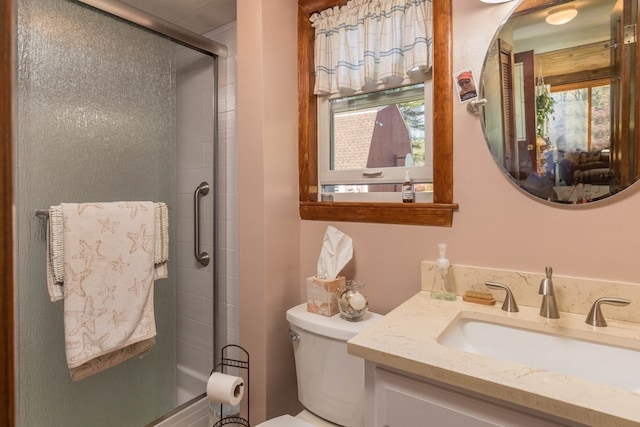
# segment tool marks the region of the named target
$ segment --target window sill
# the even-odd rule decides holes
[[[341,221],[412,225],[424,225],[452,227],[453,211],[458,209],[458,205],[454,203],[449,204],[435,203],[413,203],[409,204],[401,203],[323,202],[300,202],[299,208],[301,219],[306,220]]]

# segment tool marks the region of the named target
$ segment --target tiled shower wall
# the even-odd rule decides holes
[[[179,48],[177,55],[177,170],[178,175],[175,223],[177,230],[177,332],[177,387],[178,405],[204,392],[209,374],[214,365],[214,350],[211,341],[216,327],[219,345],[238,342],[237,205],[237,167],[235,99],[236,89],[236,24],[232,23],[204,35],[228,47],[228,58],[220,58],[218,82],[219,89],[218,102],[219,137],[218,160],[214,160],[213,137],[213,106],[214,83],[210,58],[185,48]],[[194,260],[193,235],[193,194],[196,187],[202,180],[217,185],[218,215],[218,267],[216,272],[212,264],[204,268]],[[213,253],[213,225],[214,193],[210,193],[201,199],[201,250]],[[219,286],[219,302],[213,300],[213,274],[217,274]],[[219,312],[217,326],[213,321],[214,302]],[[213,164],[217,161],[218,173],[214,180]]]
[[[221,344],[237,344],[239,340],[239,315],[238,305],[239,301],[238,280],[238,252],[237,248],[238,238],[238,199],[237,195],[238,187],[238,170],[236,100],[237,87],[236,82],[236,61],[237,57],[236,30],[236,23],[234,22],[221,28],[206,34],[206,36],[226,46],[228,50],[228,57],[220,63],[219,82],[220,91],[219,102],[219,116],[220,140],[219,156],[221,160],[219,181],[220,195],[222,199],[222,209],[219,215],[219,232],[221,241],[219,250],[220,266],[218,274],[221,295],[219,308],[224,315],[225,312],[226,325],[220,325],[219,333]]]

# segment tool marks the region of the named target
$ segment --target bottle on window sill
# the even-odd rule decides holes
[[[411,180],[408,169],[405,172],[405,177],[404,182],[402,186],[402,199],[403,203],[414,203],[414,187]]]

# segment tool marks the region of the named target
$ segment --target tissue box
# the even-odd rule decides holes
[[[340,276],[334,279],[321,279],[314,276],[306,279],[307,287],[307,311],[326,316],[333,316],[339,312],[338,301],[339,294],[341,290],[345,285],[345,276]]]

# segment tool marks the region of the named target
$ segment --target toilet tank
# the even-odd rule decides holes
[[[353,322],[345,320],[338,315],[328,317],[308,312],[305,303],[288,310],[286,316],[291,330],[301,338],[293,341],[299,400],[306,409],[321,417],[338,425],[350,427],[364,427],[364,360],[348,354],[346,341],[381,319],[381,315],[368,312],[361,321]]]

